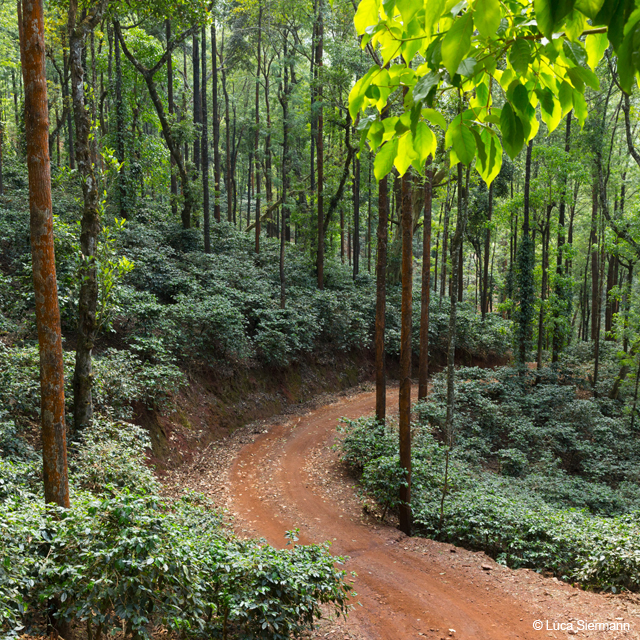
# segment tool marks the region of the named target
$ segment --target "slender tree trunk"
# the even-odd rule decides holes
[[[25,100],[25,127],[29,184],[30,232],[36,320],[39,348],[41,398],[40,411],[44,489],[45,501],[66,508],[70,508],[67,461],[62,340],[55,265],[51,184],[48,142],[49,122],[45,54],[44,11],[42,0],[23,0],[18,2],[18,19]]]
[[[598,206],[598,191],[597,178],[594,178],[594,184],[592,192],[592,211],[590,241],[592,289],[592,299],[591,340],[595,341],[597,336],[598,328],[598,319],[600,312],[598,296],[598,275],[599,271],[597,222]]]
[[[378,184],[378,217],[376,271],[376,304],[375,337],[376,387],[376,418],[378,422],[384,423],[386,418],[386,378],[385,355],[385,326],[386,304],[386,273],[389,213],[388,180],[386,176]],[[388,107],[383,110],[382,117],[386,117],[388,113]]]
[[[360,161],[354,154],[354,170],[353,191],[354,223],[353,246],[353,278],[355,280],[359,273],[360,245]]]
[[[320,80],[316,88],[318,109],[317,120],[317,190],[318,194],[317,199],[317,281],[319,290],[324,289],[324,208],[323,204],[324,180],[323,112],[323,92],[320,75],[323,65],[323,5],[322,0],[317,1],[317,41],[315,55],[316,71]]]
[[[74,171],[76,167],[75,158],[75,152],[72,107],[70,103],[69,78],[69,58],[66,49],[66,37],[63,37],[63,76],[64,80],[62,85],[63,97],[67,111],[67,134],[68,154],[69,168]],[[17,101],[17,93],[16,98]]]
[[[196,133],[193,144],[193,156],[196,173],[200,171],[201,165],[201,139],[199,133],[200,126],[202,119],[200,81],[200,63],[199,40],[197,34],[194,34],[192,44],[192,63],[193,85],[193,122]]]
[[[445,428],[445,435],[447,447],[447,467],[448,469],[449,453],[453,445],[453,422],[455,407],[455,359],[456,337],[456,325],[457,317],[459,252],[466,226],[467,212],[463,205],[462,189],[463,171],[462,164],[458,163],[457,167],[458,209],[455,232],[453,237],[451,250],[452,262],[449,321],[447,359],[447,398]],[[441,521],[444,513],[444,499],[448,490],[448,479],[445,473],[445,485],[443,489],[441,508]]]
[[[433,182],[433,169],[429,168],[426,171],[426,177],[424,191],[423,251],[422,275],[421,290],[420,348],[418,399],[426,398],[428,393],[429,345],[429,319],[431,260],[431,237]]]
[[[214,217],[217,222],[221,222],[220,191],[220,176],[221,172],[220,153],[220,122],[218,100],[218,68],[217,51],[216,30],[215,23],[212,23],[210,32],[211,38],[212,70],[212,90],[213,140],[214,162]],[[229,124],[227,119],[226,124],[227,131],[229,128]],[[227,180],[226,185],[227,190],[229,191],[229,185]]]
[[[534,246],[530,237],[529,210],[530,205],[529,200],[530,190],[532,142],[528,143],[526,155],[524,194],[522,239],[520,243],[518,256],[519,298],[518,323],[518,362],[522,368],[522,374],[524,374],[534,310],[534,302],[533,261]]]
[[[173,71],[172,56],[169,56],[167,63],[167,85],[168,111],[171,117],[175,114],[175,108],[173,86]],[[177,216],[177,204],[178,194],[177,177],[175,174],[175,162],[172,155],[170,155],[170,167],[171,175],[170,179],[171,207],[173,217]],[[171,40],[171,22],[167,19],[165,23],[167,45]]]
[[[409,171],[402,177],[402,291],[401,316],[400,366],[401,370],[399,398],[399,436],[400,464],[405,470],[404,482],[400,488],[400,504],[399,511],[400,529],[407,535],[411,535],[412,524],[411,509],[411,396],[412,327],[412,287],[413,271],[412,266],[413,216],[411,196],[411,177]]]
[[[128,210],[126,181],[126,177],[124,165],[125,155],[125,144],[124,137],[125,125],[124,121],[125,117],[122,90],[122,70],[120,46],[121,45],[120,38],[116,36],[115,41],[114,55],[115,65],[115,99],[116,121],[116,157],[121,166],[118,175],[118,199],[119,215],[123,218],[128,218]]]
[[[76,134],[76,156],[79,172],[82,177],[83,209],[81,224],[80,247],[83,257],[79,270],[80,289],[79,294],[76,354],[73,383],[74,399],[74,428],[76,432],[91,426],[93,416],[92,393],[92,351],[96,340],[98,288],[96,261],[97,246],[100,229],[100,199],[98,185],[94,171],[93,156],[90,139],[91,129],[91,119],[85,103],[83,52],[91,25],[84,20],[76,26],[77,0],[69,0],[69,59],[71,76],[72,100]],[[100,16],[93,16],[96,23],[100,20]]]
[[[200,118],[202,127],[201,152],[203,199],[204,244],[204,249],[205,253],[211,253],[210,228],[210,203],[209,180],[209,149],[208,126],[207,93],[206,87],[207,75],[206,54],[207,50],[206,31],[202,26],[201,35],[201,57],[202,79],[201,102]]]
[[[367,224],[367,269],[370,274],[371,272],[372,242],[371,243],[372,225],[372,182],[371,178],[372,172],[372,162],[370,157],[368,168],[368,190],[367,203],[368,207]]]
[[[260,243],[261,223],[260,219],[261,191],[259,152],[260,126],[260,100],[259,102],[260,88],[259,82],[260,74],[261,57],[262,15],[262,5],[260,5],[258,23],[258,32],[256,70],[255,83],[255,142],[254,146],[255,164],[255,190],[256,194],[255,215],[255,251],[257,255],[260,251]]]
[[[542,369],[542,354],[545,330],[544,329],[544,316],[546,308],[545,302],[547,298],[548,278],[549,254],[550,228],[550,216],[553,208],[553,204],[549,204],[547,210],[545,225],[542,235],[542,275],[539,318],[538,327],[537,362],[537,370]]]
[[[564,279],[565,275],[563,272],[563,246],[565,242],[565,217],[567,193],[567,179],[565,175],[563,182],[562,192],[559,207],[557,247],[556,274],[556,294],[558,301],[556,307],[562,305],[562,309],[565,313],[570,313],[568,307],[565,311],[564,307],[567,303],[567,289]],[[563,346],[564,331],[560,324],[564,320],[558,312],[556,312],[553,333],[553,341],[552,362],[557,363],[559,358],[559,354]],[[568,156],[570,149],[570,139],[572,111],[567,115],[567,121],[565,133],[565,152]]]
[[[485,320],[489,305],[489,289],[489,259],[491,236],[491,224],[493,209],[493,182],[489,188],[489,198],[488,205],[487,226],[485,233],[484,258],[484,265],[483,282],[481,298],[481,306],[482,320]]]
[[[235,211],[234,192],[235,187],[234,182],[234,177],[232,171],[232,148],[230,136],[231,132],[231,126],[229,96],[227,86],[227,77],[226,64],[222,63],[221,75],[223,92],[225,104],[225,182],[227,193],[227,221],[230,223],[236,221]],[[224,50],[224,31],[223,29],[221,47],[221,55]]]
[[[286,304],[285,259],[286,235],[286,220],[287,212],[289,152],[289,95],[290,91],[289,78],[289,66],[286,62],[288,51],[288,33],[284,34],[283,53],[285,60],[283,72],[284,80],[283,92],[280,99],[283,112],[283,135],[282,168],[282,196],[280,241],[280,261],[279,265],[280,277],[280,305],[283,310]]]

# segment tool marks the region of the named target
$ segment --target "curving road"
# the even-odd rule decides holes
[[[349,501],[354,504],[354,489],[342,479],[340,491],[326,492],[328,480],[336,471],[326,453],[335,440],[337,420],[343,416],[353,418],[373,413],[375,405],[375,393],[367,392],[343,399],[271,428],[241,450],[230,472],[231,503],[238,519],[273,545],[284,546],[283,532],[299,526],[301,543],[333,541],[332,553],[350,556],[347,569],[357,573],[354,586],[361,604],[353,609],[360,626],[370,638],[389,640],[439,638],[450,635],[467,640],[504,640],[541,638],[540,632],[534,631],[521,603],[486,578],[489,572],[479,563],[462,565],[451,562],[448,545],[436,545],[437,553],[422,552],[398,531],[387,526],[375,526],[348,509]],[[390,389],[387,401],[388,410],[397,410],[397,390]]]

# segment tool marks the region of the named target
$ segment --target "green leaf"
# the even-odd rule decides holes
[[[574,77],[579,77],[581,81],[591,88],[597,91],[600,86],[598,76],[589,69],[582,67],[576,67],[567,69],[567,73],[573,82]]]
[[[476,74],[477,62],[474,58],[470,57],[462,61],[458,67],[456,73],[463,76],[467,77],[471,77]]]
[[[514,112],[510,104],[507,102],[502,109],[500,120],[500,128],[502,135],[502,140],[504,148],[511,159],[515,159],[524,144],[524,135],[522,123],[518,117]]]
[[[638,70],[640,59],[638,59],[638,47],[640,44],[640,19],[629,29],[618,52],[618,62],[617,67],[619,75],[620,84],[626,93],[631,94],[633,86],[633,81]],[[636,58],[634,64],[634,55]]]
[[[446,121],[443,115],[439,112],[433,109],[429,108],[422,110],[422,115],[433,124],[438,126],[444,131],[446,131],[447,127]]]
[[[591,34],[586,37],[587,62],[590,68],[595,71],[596,68],[602,59],[609,44],[608,38],[606,33],[600,34]]]
[[[442,60],[451,77],[454,76],[462,60],[467,56],[471,43],[471,37],[473,30],[473,19],[471,11],[467,11],[464,15],[455,19],[452,26],[442,41],[441,52]]]
[[[571,42],[566,39],[563,42],[563,50],[566,57],[577,66],[586,65],[588,60],[587,53],[579,42]]]
[[[354,18],[354,23],[357,33],[360,35],[364,34],[368,26],[369,27],[375,25],[379,22],[379,15],[378,10],[379,4],[377,0],[361,0],[355,15]]]
[[[414,101],[421,101],[425,99],[433,87],[438,85],[441,79],[440,74],[432,71],[426,75],[421,77],[416,83],[413,89],[413,97]]]
[[[390,172],[394,164],[398,148],[398,139],[393,139],[382,146],[377,153],[374,162],[374,173],[376,180],[380,180]]]
[[[556,100],[550,89],[547,88],[543,89],[536,89],[536,93],[540,101],[542,119],[546,124],[550,134],[558,125],[562,117],[562,109],[559,100]]]
[[[474,4],[474,18],[475,24],[478,30],[483,37],[488,38],[495,36],[501,21],[502,14],[499,0],[477,0]]]
[[[439,21],[445,8],[446,0],[424,0],[425,18],[425,30],[427,34],[431,34]]]
[[[565,32],[570,41],[577,41],[587,27],[588,26],[587,17],[580,11],[574,9],[567,18],[565,22]]]
[[[417,12],[422,8],[419,3],[415,2],[415,0],[396,0],[395,4],[399,11],[402,17],[402,20],[405,26],[409,24]]]
[[[476,169],[487,185],[488,187],[499,173],[502,165],[502,148],[498,136],[488,128],[484,128],[479,135],[474,129],[475,138],[478,150],[477,157]]]
[[[606,0],[576,0],[574,7],[581,12],[589,18],[595,18]]]
[[[436,137],[427,124],[421,121],[417,124],[415,136],[413,142],[414,148],[418,155],[421,164],[424,164],[430,154],[431,155],[435,156],[437,145],[437,141]]]
[[[509,61],[515,71],[519,74],[524,75],[527,71],[530,62],[531,52],[531,48],[529,42],[519,37],[513,44],[509,52]]]
[[[560,85],[558,92],[558,95],[560,102],[562,110],[562,115],[565,116],[573,107],[573,89],[569,83],[564,80]]]
[[[561,25],[564,18],[573,10],[575,0],[534,0],[535,17],[539,29],[545,37],[551,40],[553,34]]]
[[[529,114],[531,105],[528,92],[525,86],[516,81],[516,83],[511,94],[510,99],[512,103],[516,108],[519,111],[524,115]]]
[[[584,97],[580,91],[574,90],[573,99],[573,107],[574,113],[579,122],[582,129],[588,115],[588,111],[586,101]]]
[[[629,16],[635,7],[635,0],[608,0],[603,3],[601,10],[598,13],[593,22],[594,25],[606,25],[608,28],[607,36],[616,51],[622,44],[624,37],[624,31],[625,25]]]
[[[418,155],[414,149],[413,144],[413,137],[410,132],[408,132],[399,139],[397,153],[394,164],[400,176],[403,176],[414,160],[418,158]]]
[[[451,124],[447,132],[449,139],[458,158],[463,164],[468,165],[473,161],[476,153],[476,143],[473,134],[468,126],[467,126],[459,115]]]
[[[350,114],[353,120],[355,120],[364,103],[366,93],[371,83],[374,74],[380,71],[377,65],[371,68],[361,79],[357,81],[351,90],[348,98]]]

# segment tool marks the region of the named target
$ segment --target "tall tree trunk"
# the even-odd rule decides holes
[[[447,467],[448,469],[449,453],[453,444],[453,422],[455,407],[455,359],[456,337],[456,324],[457,318],[459,251],[465,231],[467,219],[467,211],[463,204],[462,194],[463,190],[463,171],[462,164],[458,163],[457,167],[458,209],[455,232],[452,241],[451,253],[452,259],[450,303],[447,354],[447,397],[445,427],[445,435],[447,447]],[[445,473],[445,484],[443,490],[441,508],[441,521],[443,515],[444,499],[448,490],[448,479]],[[469,173],[467,168],[467,181]]]
[[[255,140],[254,144],[255,166],[255,191],[256,195],[255,214],[255,251],[257,255],[260,251],[260,243],[261,223],[260,219],[261,191],[259,152],[260,126],[260,106],[259,95],[260,97],[259,84],[261,59],[262,13],[262,5],[260,4],[259,10],[257,51],[255,85]]]
[[[412,260],[413,228],[413,215],[411,195],[411,177],[408,170],[402,178],[402,289],[401,312],[400,368],[399,413],[399,438],[400,464],[405,470],[404,482],[400,488],[400,502],[399,513],[400,529],[407,535],[411,535],[412,524],[411,509],[411,383],[412,337],[412,281],[413,277]]]
[[[421,294],[420,342],[419,378],[418,399],[426,398],[428,393],[429,347],[429,317],[431,262],[431,229],[432,223],[433,169],[427,168],[424,189],[423,251]]]
[[[323,202],[324,180],[323,112],[323,93],[320,75],[323,65],[323,5],[322,0],[318,0],[316,21],[317,27],[317,41],[315,55],[316,72],[320,81],[316,87],[318,111],[317,116],[317,191],[317,263],[316,263],[318,287],[321,291],[324,287],[324,209]]]
[[[354,214],[353,256],[353,278],[355,280],[359,273],[360,243],[360,161],[354,154],[353,204]]]
[[[560,313],[556,310],[553,332],[553,340],[552,363],[558,362],[560,352],[563,346],[565,332],[561,324],[566,319],[566,315],[570,310],[563,307],[568,306],[567,293],[567,287],[564,281],[565,275],[563,272],[563,246],[565,242],[565,217],[567,193],[567,179],[565,175],[563,179],[562,193],[559,206],[557,246],[556,275],[556,293],[557,299],[556,308],[560,308],[562,313],[564,311],[565,318],[561,317]],[[570,140],[572,112],[570,112],[567,117],[565,133],[565,146],[564,150],[567,155],[567,162],[570,149]]]
[[[22,68],[25,98],[25,128],[29,185],[30,229],[36,320],[39,347],[41,396],[40,411],[44,486],[45,501],[66,508],[70,507],[68,480],[65,418],[63,355],[55,263],[50,166],[48,144],[49,122],[45,54],[44,9],[42,0],[23,0],[18,2],[18,19]]]
[[[91,426],[93,416],[92,393],[92,352],[96,338],[98,289],[96,255],[100,223],[100,199],[98,185],[94,171],[93,156],[90,139],[91,129],[91,119],[85,103],[83,53],[88,33],[101,20],[102,13],[93,13],[76,25],[78,7],[77,0],[70,0],[68,17],[69,33],[69,59],[71,76],[72,100],[76,134],[76,156],[79,172],[82,177],[83,211],[81,222],[80,247],[83,257],[79,270],[80,289],[79,294],[76,353],[73,383],[74,399],[74,428],[76,432]]]
[[[194,33],[192,44],[192,64],[193,86],[193,118],[194,128],[196,133],[193,144],[193,156],[196,173],[200,171],[201,163],[201,141],[199,133],[199,126],[202,120],[200,81],[200,62],[199,41],[197,33]]]
[[[289,65],[287,64],[288,46],[288,33],[284,33],[283,54],[285,61],[283,72],[284,78],[284,85],[282,94],[280,98],[283,114],[283,139],[282,162],[282,188],[281,227],[279,234],[280,238],[280,260],[279,264],[280,286],[280,305],[283,310],[286,304],[285,259],[286,235],[286,222],[287,212],[289,151],[289,96],[290,92],[289,77]]]
[[[67,37],[63,37],[63,81],[62,86],[63,100],[67,110],[67,136],[68,154],[69,168],[74,171],[76,167],[75,158],[75,153],[72,106],[70,103],[69,78],[69,59],[65,46]],[[15,96],[17,101],[17,93]]]
[[[227,88],[227,77],[226,64],[223,63],[221,73],[222,86],[225,104],[225,184],[227,192],[227,221],[230,223],[236,221],[235,211],[234,192],[235,187],[234,182],[234,177],[232,171],[232,148],[230,135],[231,131],[230,109],[228,89]],[[223,54],[224,48],[224,31],[223,29],[221,45],[221,55]]]
[[[592,291],[592,299],[591,336],[591,340],[595,341],[597,336],[598,328],[598,321],[600,310],[598,295],[598,281],[599,265],[598,254],[599,250],[598,245],[597,220],[598,208],[598,191],[597,178],[594,178],[594,183],[592,191],[592,210],[590,240]]]
[[[202,174],[203,196],[204,238],[204,249],[205,253],[211,253],[210,230],[210,205],[209,182],[209,151],[208,128],[207,94],[206,87],[207,74],[206,55],[207,50],[206,33],[205,26],[201,29],[201,49],[202,53],[201,57],[202,79],[201,102],[201,110],[200,115],[202,128],[201,151]]]
[[[493,183],[490,184],[489,191],[487,225],[485,232],[484,259],[482,283],[483,282],[481,297],[481,306],[482,320],[484,321],[488,312],[490,291],[489,278],[489,260],[491,236],[491,224],[493,209]]]
[[[167,85],[168,111],[171,117],[175,114],[175,108],[173,86],[173,71],[172,56],[169,56],[167,63]],[[171,208],[173,216],[177,216],[177,204],[178,194],[177,177],[175,174],[175,162],[172,155],[170,155],[170,168],[171,174],[170,178]],[[171,22],[167,19],[165,22],[166,37],[167,45],[171,40]]]
[[[212,90],[213,140],[214,162],[214,217],[217,222],[221,222],[220,191],[220,176],[221,172],[220,153],[220,122],[218,100],[218,72],[217,49],[215,21],[211,26],[210,32],[211,38],[212,68]],[[226,189],[229,190],[229,186],[226,182]],[[229,126],[227,120],[226,125],[228,131]]]
[[[376,418],[378,422],[384,423],[386,418],[386,378],[385,355],[385,326],[386,304],[386,273],[389,213],[388,180],[386,176],[378,184],[378,216],[377,239],[376,276],[376,307],[375,330],[375,357],[376,379]],[[382,111],[382,119],[388,115],[388,106]]]
[[[128,205],[127,198],[126,177],[124,165],[125,155],[125,122],[124,103],[122,93],[122,70],[120,46],[121,46],[120,38],[116,36],[115,41],[114,55],[115,65],[115,100],[116,122],[116,158],[120,164],[120,168],[118,174],[118,204],[120,217],[124,218],[128,218]]]
[[[534,246],[530,236],[529,209],[530,205],[529,200],[530,190],[532,141],[527,146],[526,158],[524,192],[522,237],[519,248],[518,259],[519,299],[518,322],[518,348],[517,359],[524,375],[534,310],[534,299],[533,262]]]
[[[372,174],[372,162],[370,157],[368,165],[368,180],[367,203],[368,210],[367,219],[367,238],[366,242],[367,246],[367,269],[370,274],[371,272],[372,242],[371,243],[372,223],[372,182],[371,178]]]
[[[544,316],[546,308],[545,302],[547,298],[548,280],[549,252],[550,230],[550,216],[554,205],[550,203],[547,207],[545,225],[542,234],[542,277],[538,329],[537,360],[537,368],[539,371],[542,367],[542,353],[544,341]]]

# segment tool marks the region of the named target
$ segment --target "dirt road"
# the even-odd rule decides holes
[[[301,543],[333,541],[332,553],[350,556],[347,569],[357,574],[354,584],[358,597],[354,612],[364,637],[394,640],[446,637],[499,640],[581,637],[618,638],[608,632],[568,634],[566,630],[552,630],[555,619],[566,624],[602,609],[601,614],[612,620],[629,620],[627,606],[622,612],[617,603],[591,600],[604,597],[584,593],[568,585],[522,570],[517,572],[500,567],[485,556],[431,541],[409,539],[392,527],[377,525],[363,514],[355,495],[355,490],[331,446],[336,441],[336,426],[341,416],[353,418],[372,413],[375,401],[374,393],[367,392],[343,399],[272,427],[243,447],[230,470],[229,499],[237,518],[247,532],[265,537],[274,546],[285,546],[284,531],[299,527]],[[553,616],[541,632],[533,629],[533,621],[545,614]],[[397,406],[397,390],[390,390],[387,405],[392,412]],[[553,606],[543,606],[550,595]]]

